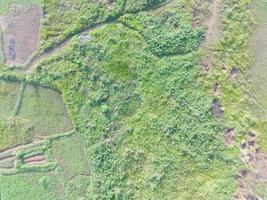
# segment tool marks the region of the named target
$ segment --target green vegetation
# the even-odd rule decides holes
[[[0,151],[4,150],[11,147],[24,144],[29,143],[32,139],[31,125],[25,121],[20,121],[15,119],[11,119],[7,120],[0,119]]]
[[[85,30],[97,25],[97,24],[109,21],[113,21],[121,15],[126,12],[135,12],[146,9],[152,6],[164,1],[165,0],[153,0],[149,1],[145,0],[137,1],[132,0],[128,1],[124,0],[118,0],[111,3],[107,1],[68,0],[61,1],[55,0],[44,0],[43,3],[44,16],[43,27],[41,33],[41,45],[40,49],[41,51],[49,49],[60,43],[64,41],[69,37],[79,33]]]
[[[193,16],[187,13],[193,13],[192,2],[184,1],[177,1],[171,9],[161,10],[155,19],[151,12],[143,12],[121,17],[123,24],[113,24],[105,25],[81,37],[75,37],[67,48],[58,55],[40,64],[32,80],[42,84],[51,86],[61,91],[67,104],[75,126],[85,140],[88,147],[91,173],[90,182],[90,188],[85,195],[97,199],[229,199],[235,190],[235,175],[239,167],[238,152],[234,149],[228,149],[224,146],[223,137],[224,126],[223,120],[214,118],[211,113],[212,96],[208,95],[199,78],[199,70],[198,65],[199,57],[196,50],[203,38],[203,28],[192,29]],[[159,26],[158,22],[166,22],[163,26]],[[175,184],[178,180],[182,180],[183,184]],[[176,45],[180,39],[185,43]],[[177,11],[181,6],[185,9]],[[177,39],[172,42],[171,38]]]
[[[245,94],[247,87],[244,75],[250,63],[249,40],[255,23],[250,12],[251,0],[224,0],[222,4],[223,10],[222,14],[223,24],[221,38],[210,48],[200,47],[204,40],[205,32],[203,25],[193,26],[196,10],[194,0],[150,1],[118,0],[111,4],[106,1],[89,2],[84,0],[43,0],[43,7],[45,16],[41,33],[41,51],[47,50],[65,41],[70,42],[64,49],[55,55],[44,59],[33,73],[27,76],[27,80],[33,84],[27,86],[18,110],[17,118],[30,120],[33,125],[35,134],[45,135],[68,131],[72,128],[66,109],[59,101],[60,95],[53,90],[37,87],[34,84],[48,86],[59,91],[62,95],[77,133],[73,134],[66,133],[66,138],[55,135],[45,142],[44,149],[34,148],[17,153],[15,171],[4,171],[5,176],[1,176],[0,193],[2,199],[18,198],[29,199],[125,199],[190,199],[221,200],[230,199],[237,188],[236,175],[242,166],[237,145],[228,148],[224,143],[224,129],[231,127],[235,128],[237,144],[252,126],[257,127],[254,118],[246,107],[247,101]],[[221,87],[218,99],[224,107],[223,117],[217,119],[212,113],[212,104],[215,98],[211,91],[217,81]],[[44,166],[27,167],[23,163],[23,159],[39,153],[44,151],[49,162]],[[6,69],[0,72],[0,77],[10,77],[21,80],[21,76],[14,70]],[[212,67],[208,73],[204,73],[200,70],[202,62],[210,62]],[[240,74],[235,81],[229,80],[229,74],[235,66]],[[91,26],[96,28],[89,32],[82,32]],[[32,184],[28,184],[28,176],[32,176]],[[18,186],[8,186],[18,182]],[[18,85],[15,95],[20,90]]]
[[[63,104],[61,95],[55,91],[44,87],[36,86],[22,82],[20,87],[19,82],[0,80],[0,96],[1,100],[0,107],[0,150],[31,142],[34,136],[45,136],[57,134],[72,130],[73,128],[71,120],[68,115],[65,105]]]
[[[34,173],[30,174],[20,174],[12,176],[1,176],[1,182],[0,187],[1,195],[1,199],[5,200],[12,199],[24,199],[31,200],[35,199],[42,200],[54,200],[58,199],[56,195],[55,194],[56,183],[54,179],[53,175],[46,175],[46,176],[39,174]]]

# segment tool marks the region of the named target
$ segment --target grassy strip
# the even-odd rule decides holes
[[[24,95],[27,84],[26,80],[25,82],[24,80],[21,84],[20,90],[18,96],[18,98],[13,111],[12,115],[14,116],[18,115],[20,110]]]

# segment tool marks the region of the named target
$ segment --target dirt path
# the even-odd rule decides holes
[[[211,16],[207,23],[207,27],[206,38],[208,42],[212,42],[217,38],[218,38],[220,30],[219,26],[220,26],[219,18],[220,12],[220,0],[212,0],[211,7]]]
[[[46,51],[42,53],[40,53],[31,58],[27,63],[23,65],[23,71],[27,72],[25,73],[30,73],[34,71],[34,70],[38,65],[40,63],[44,60],[55,55],[66,48],[74,37],[80,36],[96,29],[102,26],[113,23],[116,23],[116,20],[111,20],[109,21],[101,22],[97,24],[94,26],[92,26],[83,30],[79,33],[69,37],[65,40],[58,44],[56,47],[49,49]]]

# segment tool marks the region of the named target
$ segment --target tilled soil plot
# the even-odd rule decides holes
[[[25,7],[14,4],[10,4],[10,9],[9,13],[3,16],[0,16],[0,25],[3,32],[3,44],[5,63],[15,65],[20,64],[24,64],[27,60],[37,48],[38,44],[41,19],[42,14],[41,9],[37,6],[33,5],[29,7]]]

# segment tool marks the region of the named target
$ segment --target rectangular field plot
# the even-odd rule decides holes
[[[76,132],[74,135],[68,137],[62,138],[53,142],[52,149],[53,158],[57,161],[62,168],[63,168],[64,174],[66,177],[70,178],[74,177],[78,175],[82,175],[87,176],[90,172],[89,168],[89,164],[85,150],[85,147],[81,139]]]
[[[13,109],[16,103],[18,92],[19,94],[20,84],[19,82],[4,81],[6,80],[0,80],[0,117],[11,117],[12,115]]]
[[[54,90],[48,88],[37,86],[28,85],[25,90],[24,96],[18,116],[18,118],[21,118],[25,120],[29,120],[33,124],[34,128],[34,135],[44,136],[66,132],[72,130],[73,128],[71,120],[68,115],[67,109],[63,101],[61,94]]]

